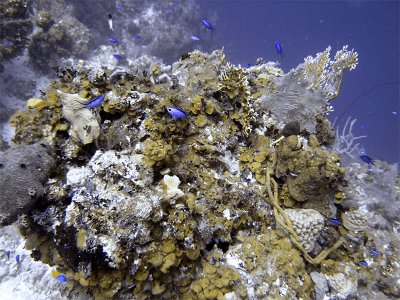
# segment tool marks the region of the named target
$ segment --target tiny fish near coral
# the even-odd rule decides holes
[[[112,14],[108,14],[108,22],[110,30],[113,31],[113,25]]]
[[[278,53],[278,54],[282,55],[283,53],[283,49],[279,41],[276,41],[275,43],[275,47]]]
[[[329,222],[336,225],[341,225],[341,221],[335,218],[331,218],[327,220],[329,221]]]
[[[90,102],[82,106],[82,108],[94,108],[100,106],[102,102],[104,99],[105,95],[103,94],[101,95],[100,95],[91,100]]]
[[[166,107],[167,112],[174,118],[172,119],[180,119],[185,118],[187,117],[187,113],[181,108],[177,107]]]
[[[67,280],[67,278],[63,275],[56,271],[52,271],[51,273],[53,278],[54,278],[58,281],[62,283],[65,283]]]
[[[366,155],[361,155],[359,156],[362,161],[368,164],[373,164],[374,162],[375,161],[368,156]]]
[[[368,267],[368,263],[365,261],[360,261],[359,263],[364,266],[367,267]]]
[[[378,255],[379,257],[380,253],[380,252],[374,249],[370,249],[370,252],[375,255]]]
[[[110,38],[107,40],[111,43],[118,43],[118,40],[115,38]]]
[[[206,20],[204,18],[202,21],[203,26],[207,28],[207,29],[212,31],[213,29],[214,31],[214,27]]]

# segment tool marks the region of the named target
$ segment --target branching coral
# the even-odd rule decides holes
[[[341,133],[338,126],[336,130],[336,135],[335,142],[331,150],[332,151],[340,155],[346,164],[349,160],[353,160],[358,153],[359,149],[359,144],[354,142],[359,139],[367,137],[365,136],[353,136],[353,127],[357,119],[353,119],[353,120],[349,117],[346,121]]]
[[[348,46],[346,45],[341,50],[337,51],[333,61],[329,58],[331,47],[329,47],[323,52],[317,54],[315,58],[309,56],[305,59],[305,63],[303,64],[304,70],[303,77],[309,84],[308,88],[311,88],[315,90],[321,89],[327,100],[331,100],[338,96],[343,76],[343,72],[347,69],[354,70],[358,63],[358,53],[353,50],[347,50]]]

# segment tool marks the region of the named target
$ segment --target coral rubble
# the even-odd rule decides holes
[[[344,299],[357,296],[359,286],[382,280],[384,275],[374,278],[371,270],[358,264],[361,260],[387,267],[398,262],[398,249],[370,259],[365,252],[378,238],[364,231],[368,223],[357,208],[357,195],[352,196],[348,205],[344,205],[349,180],[337,154],[323,147],[332,144],[332,131],[325,117],[329,110],[329,102],[339,90],[344,70],[357,65],[357,55],[345,47],[336,54],[334,62],[329,59],[330,48],[286,74],[272,63],[263,63],[247,69],[229,64],[221,50],[208,54],[197,51],[189,53],[170,66],[145,58],[139,59],[124,71],[93,67],[81,61],[59,71],[62,78],[49,86],[43,99],[30,99],[26,112],[17,112],[11,120],[16,129],[13,141],[19,145],[47,141],[58,157],[57,172],[47,181],[41,202],[24,215],[20,227],[34,258],[56,267],[67,279],[71,289],[89,291],[96,299],[262,299],[269,298],[301,299],[322,298],[324,294]],[[172,119],[165,107],[180,107],[188,114],[186,118]],[[100,106],[90,109],[82,106],[101,93],[106,97]],[[399,289],[386,287],[387,296],[399,296]],[[330,219],[343,220],[343,225],[329,223]],[[391,223],[399,216],[390,215]],[[387,274],[398,276],[394,269]],[[365,227],[357,226],[363,219]],[[361,208],[368,210],[369,203]]]

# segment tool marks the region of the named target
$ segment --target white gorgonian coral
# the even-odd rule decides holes
[[[358,53],[353,50],[349,51],[347,45],[340,50],[336,52],[334,60],[330,60],[330,52],[331,48],[330,46],[323,52],[317,54],[315,58],[308,56],[303,64],[304,72],[304,80],[309,83],[307,88],[318,89],[322,89],[327,100],[332,100],[337,96],[340,89],[344,70],[349,69],[354,70],[358,63]]]

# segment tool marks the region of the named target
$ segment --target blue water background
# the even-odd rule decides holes
[[[269,61],[279,61],[285,72],[297,66],[306,57],[323,51],[331,44],[331,56],[344,45],[349,45],[349,49],[354,48],[359,54],[359,63],[356,69],[345,73],[339,96],[331,102],[336,112],[329,114],[330,121],[340,117],[335,124],[342,127],[349,116],[357,119],[353,132],[355,136],[366,135],[368,137],[360,140],[368,155],[377,159],[382,159],[392,163],[399,161],[400,151],[400,125],[399,112],[400,108],[399,85],[399,1],[198,1],[206,18],[212,22],[216,30],[212,33],[213,42],[225,47],[225,52],[229,61],[244,66],[250,63],[254,64],[257,58],[262,57]],[[279,41],[283,47],[284,57],[279,56],[274,46],[275,41]],[[390,82],[398,83],[382,85],[359,99],[349,108],[356,98],[378,85]]]

